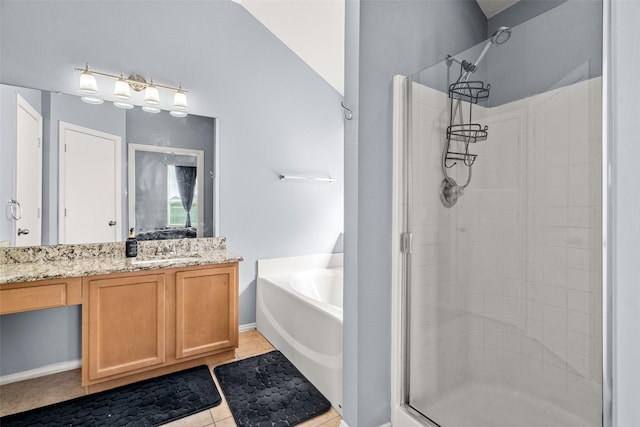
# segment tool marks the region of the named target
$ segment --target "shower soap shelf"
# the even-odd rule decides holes
[[[488,126],[483,126],[472,122],[472,106],[478,102],[487,100],[489,96],[491,85],[480,81],[466,81],[459,78],[456,82],[449,85],[449,92],[451,114],[450,117],[450,123],[446,131],[446,144],[443,165],[447,169],[453,167],[458,161],[462,161],[466,166],[470,167],[475,162],[477,155],[469,153],[469,144],[486,140],[488,136]],[[464,152],[457,151],[453,151],[451,145],[451,141],[457,141],[463,143]],[[468,103],[468,113],[467,120],[462,120],[462,107],[461,102]],[[454,123],[457,110],[460,112],[461,123]]]
[[[445,161],[445,167],[450,168],[454,166],[457,161],[462,161],[467,166],[472,166],[476,159],[477,155],[466,152],[464,153],[448,151]],[[454,162],[450,164],[448,162]]]
[[[481,81],[459,81],[449,85],[449,97],[453,99],[459,100],[476,104],[480,101],[484,101],[488,99],[490,92],[490,84],[485,84]]]
[[[467,124],[453,124],[447,127],[447,132],[446,136],[449,141],[453,140],[468,143],[477,143],[475,142],[486,140],[488,136],[488,126],[481,127],[481,125],[473,123]]]

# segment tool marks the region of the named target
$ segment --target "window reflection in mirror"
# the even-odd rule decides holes
[[[130,226],[135,228],[138,240],[153,240],[200,237],[204,236],[204,224],[201,220],[204,216],[203,205],[197,203],[198,195],[203,194],[204,154],[203,150],[195,150],[133,144],[129,144],[129,190]]]
[[[196,168],[185,166],[167,165],[167,211],[167,227],[190,227],[193,223],[197,224],[198,199],[197,188],[197,181]],[[183,181],[186,185],[181,186],[178,182],[177,171],[178,167],[181,170],[193,169],[193,184],[188,181]],[[187,195],[190,190],[192,195]],[[181,191],[182,188],[186,188],[186,190]]]

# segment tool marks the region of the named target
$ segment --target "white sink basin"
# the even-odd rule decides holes
[[[168,258],[163,258],[141,259],[135,259],[131,260],[131,264],[134,265],[156,264],[163,263],[167,263],[186,262],[196,260],[201,257],[198,255],[189,255],[185,256],[179,256]]]

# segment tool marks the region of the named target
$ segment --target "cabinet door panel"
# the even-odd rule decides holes
[[[153,274],[111,279],[89,280],[89,379],[97,379],[163,363],[165,359],[165,276],[161,274]]]
[[[229,348],[237,347],[237,312],[236,308],[237,296],[237,284],[236,269],[232,267],[225,267],[188,271],[181,271],[176,274],[176,358],[182,358]]]

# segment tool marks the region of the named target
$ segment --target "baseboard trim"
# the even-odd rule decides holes
[[[0,376],[0,385],[3,385],[16,382],[39,377],[76,369],[81,367],[81,360],[71,360],[73,361],[60,362],[29,370],[6,375]]]
[[[339,424],[339,427],[349,427],[347,423],[342,419]],[[380,426],[378,427],[390,427],[392,426],[391,422],[386,422],[388,423],[383,424]]]
[[[255,322],[253,323],[246,324],[242,325],[239,325],[239,332],[245,332],[253,330],[254,330],[258,327],[257,326]]]

